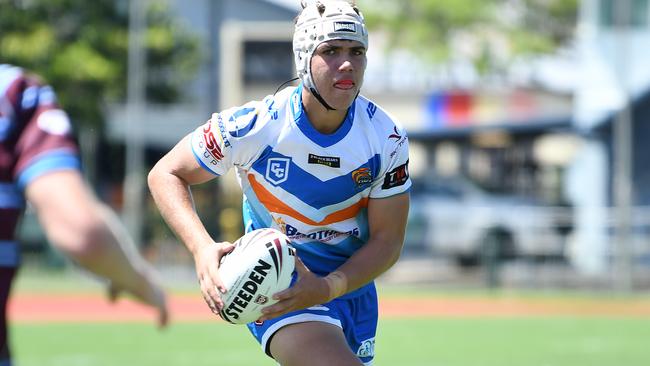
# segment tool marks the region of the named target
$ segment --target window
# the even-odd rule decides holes
[[[292,45],[291,41],[244,41],[244,82],[246,85],[267,83],[282,83],[294,77],[293,54]]]
[[[606,27],[643,28],[648,26],[649,20],[648,4],[649,0],[600,0],[600,24]]]

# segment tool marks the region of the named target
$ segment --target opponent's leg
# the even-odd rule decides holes
[[[0,267],[0,311],[2,311],[0,326],[0,366],[7,366],[11,365],[8,335],[7,315],[6,313],[11,285],[16,272],[16,268]]]
[[[283,366],[356,366],[363,365],[359,359],[350,349],[341,329],[335,325],[322,322],[305,322],[287,325],[276,332],[270,342],[270,351],[274,358]]]

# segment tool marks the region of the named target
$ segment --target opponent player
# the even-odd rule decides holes
[[[275,295],[281,301],[266,308],[260,321],[247,325],[266,353],[283,365],[349,365],[370,364],[374,356],[374,340],[377,323],[377,298],[373,280],[396,262],[401,252],[409,203],[408,142],[404,129],[377,105],[360,95],[367,59],[368,36],[362,15],[356,7],[345,1],[323,1],[307,3],[297,19],[293,41],[295,59],[301,84],[265,98],[213,115],[211,120],[186,137],[158,162],[149,175],[149,186],[164,218],[193,254],[202,294],[215,313],[223,307],[218,291],[224,292],[218,269],[219,259],[233,248],[231,243],[213,241],[194,212],[188,186],[204,182],[235,168],[242,189],[245,231],[269,226],[279,229],[292,239],[300,259],[297,264],[298,279],[289,289]]]
[[[57,106],[55,95],[51,87],[42,84],[35,76],[27,74],[20,68],[0,63],[0,305],[2,309],[2,320],[0,326],[0,366],[11,366],[10,351],[8,347],[6,308],[12,282],[20,262],[18,244],[15,240],[14,233],[20,215],[25,206],[25,199],[32,205],[50,241],[60,250],[81,266],[110,281],[109,295],[113,298],[123,291],[130,294],[138,300],[157,309],[159,325],[165,325],[167,321],[167,310],[164,292],[156,281],[151,267],[138,255],[130,238],[113,213],[96,199],[84,182],[81,172],[77,146],[71,134],[71,125],[66,113]]]

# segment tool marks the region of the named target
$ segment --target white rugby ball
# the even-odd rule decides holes
[[[245,324],[259,319],[262,314],[261,309],[278,301],[272,299],[272,295],[289,287],[295,266],[295,251],[288,237],[276,229],[265,228],[255,230],[246,234],[233,243],[235,247],[233,251],[222,257],[219,272],[227,292],[221,295],[225,306],[220,312],[221,318],[233,324]]]

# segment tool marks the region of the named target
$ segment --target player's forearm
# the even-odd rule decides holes
[[[193,206],[193,202],[190,190],[189,185],[176,175],[160,170],[155,167],[150,173],[148,179],[149,187],[155,202],[164,220],[176,235],[193,254],[203,244],[207,244],[213,242],[200,220]]]
[[[344,273],[346,284],[345,293],[352,291],[372,281],[390,268],[396,263],[400,256],[403,245],[403,239],[390,239],[393,241],[386,241],[382,239],[372,239],[367,243],[343,264],[336,270]]]

